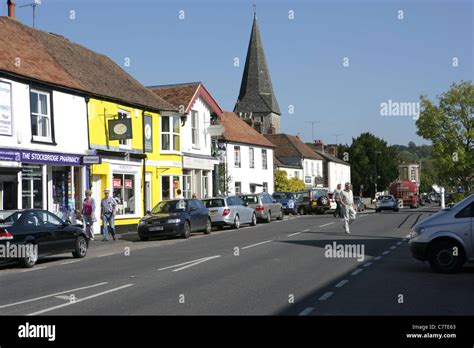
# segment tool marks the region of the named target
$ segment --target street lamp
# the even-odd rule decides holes
[[[377,189],[378,189],[377,186],[377,181],[378,177],[377,170],[377,161],[378,157],[379,156],[375,156],[375,186],[374,199],[376,199]],[[375,154],[377,155],[383,153],[380,151],[375,151]]]

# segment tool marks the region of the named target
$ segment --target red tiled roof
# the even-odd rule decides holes
[[[193,97],[197,91],[201,83],[199,82],[194,82],[190,83],[180,84],[174,85],[154,86],[148,87],[150,90],[160,97],[172,104],[179,109],[186,110]]]
[[[163,110],[176,111],[175,107],[154,94],[117,65],[108,57],[90,50],[80,45],[76,44],[61,36],[31,28],[9,17],[0,17],[0,70],[30,78],[51,84],[77,90],[93,96],[107,98],[155,110]],[[20,64],[15,65],[19,58]]]
[[[228,141],[253,145],[257,145],[265,147],[276,147],[273,143],[268,140],[234,113],[225,111],[219,116],[220,123],[224,127],[224,131],[223,138]]]
[[[301,141],[299,137],[281,133],[282,134],[270,134],[264,135],[267,139],[276,145],[276,149],[274,150],[275,156],[279,158],[298,157],[309,158],[307,159],[323,160],[323,158],[309,147]]]

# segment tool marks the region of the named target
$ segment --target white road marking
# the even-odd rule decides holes
[[[335,223],[336,222],[330,222],[332,223],[328,223],[320,226],[318,227],[323,227],[331,225]]]
[[[410,234],[406,235],[406,238],[409,238],[410,236]]]
[[[42,267],[36,267],[29,269],[20,271],[21,273],[34,271],[44,269],[48,267],[44,267],[44,266]]]
[[[176,269],[172,270],[172,272],[177,272],[188,268],[210,260],[221,257],[221,255],[215,255],[217,256],[208,257],[201,260],[187,265]]]
[[[398,242],[395,244],[400,245],[404,242]]]
[[[272,242],[272,240],[268,240],[266,241],[250,245],[243,247],[242,248],[242,249],[246,249],[260,245],[267,243]]]
[[[62,265],[70,264],[74,263],[83,261],[81,260],[72,260],[74,261],[69,261],[61,263],[59,264]]]
[[[383,258],[382,257],[382,256],[378,256],[373,259],[377,261]]]
[[[396,246],[391,246],[390,249],[392,249],[392,250],[396,248]]]
[[[307,308],[300,313],[299,312],[299,316],[305,316],[312,312],[314,309],[313,307],[309,307]]]
[[[390,251],[385,251],[381,254],[386,255],[390,253]]]
[[[351,275],[356,275],[363,271],[363,269],[359,269],[361,268],[357,269],[353,272],[352,271]]]
[[[99,286],[104,285],[109,283],[106,282],[101,282],[103,283],[99,283],[92,285],[83,287],[64,291],[51,294],[31,299],[13,303],[4,305],[1,305],[0,308],[4,308],[17,305],[35,301],[51,297],[54,297],[62,294],[69,293]]]
[[[43,310],[28,314],[28,316],[34,316],[40,314],[41,314],[52,311],[57,309],[62,308],[81,302],[97,297],[113,292],[133,286],[133,284],[128,284],[102,292],[80,299],[76,299],[74,302],[70,302],[59,305],[45,309]]]
[[[210,257],[206,257],[198,259],[190,261],[189,261],[182,263],[170,266],[164,267],[157,270],[159,271],[174,268],[176,268],[185,265],[191,264],[199,261],[208,259]]]
[[[301,232],[297,232],[295,233],[294,233],[287,235],[289,237],[297,235],[303,233]]]
[[[337,285],[336,283],[335,287],[339,288],[343,286],[344,285],[350,281],[348,280],[344,280],[340,281]]]
[[[70,296],[68,295],[62,295],[58,296],[55,296],[55,298],[56,298],[69,301],[70,300]]]
[[[118,253],[108,253],[110,254],[105,254],[97,256],[97,258],[109,256],[117,254]]]
[[[372,265],[374,263],[370,262],[368,262],[364,264],[363,267],[368,267]]]
[[[310,230],[311,229],[307,229],[303,230],[303,232],[309,232]]]
[[[326,292],[326,293],[322,295],[319,299],[319,301],[324,301],[326,300],[334,294],[334,292]]]

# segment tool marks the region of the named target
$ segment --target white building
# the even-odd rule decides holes
[[[273,153],[274,145],[263,136],[232,112],[223,112],[219,118],[220,124],[224,127],[224,131],[219,143],[219,148],[221,155],[221,165],[223,166],[220,185],[223,189],[222,194],[258,193],[263,192],[269,192],[270,194],[274,192],[274,174]]]
[[[274,166],[275,170],[280,170],[286,172],[288,180],[294,177],[301,180],[304,180],[304,174],[302,165],[296,165],[284,164],[278,160],[278,158],[274,156]]]
[[[338,184],[341,184],[343,189],[345,182],[351,182],[351,168],[349,164],[336,156],[337,154],[337,145],[332,144],[325,145],[321,140],[317,140],[313,146],[314,147],[314,151],[324,159],[324,168],[323,166],[325,181],[324,185],[330,189],[331,191],[335,190]]]
[[[212,197],[213,189],[213,172],[218,162],[212,155],[212,142],[211,135],[208,130],[211,123],[211,119],[217,117],[223,112],[202,83],[198,82],[188,83],[148,87],[155,93],[178,108],[186,116],[186,120],[181,129],[181,148],[183,155],[183,196],[190,199],[194,194],[198,199]]]
[[[270,134],[264,135],[267,139],[276,145],[275,156],[282,165],[277,168],[287,172],[289,178],[293,176],[298,175],[300,179],[304,180],[305,184],[309,187],[323,184],[324,180],[323,167],[323,158],[300,140],[298,136],[294,136],[281,133],[283,134]]]

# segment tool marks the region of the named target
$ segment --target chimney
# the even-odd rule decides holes
[[[14,1],[15,0],[9,0],[7,1],[8,11],[8,17],[13,18],[15,18],[15,9],[16,5]]]
[[[314,148],[319,151],[324,152],[324,142],[323,144],[322,140],[315,140]]]
[[[328,144],[326,147],[327,153],[334,156],[337,156],[337,144]]]

